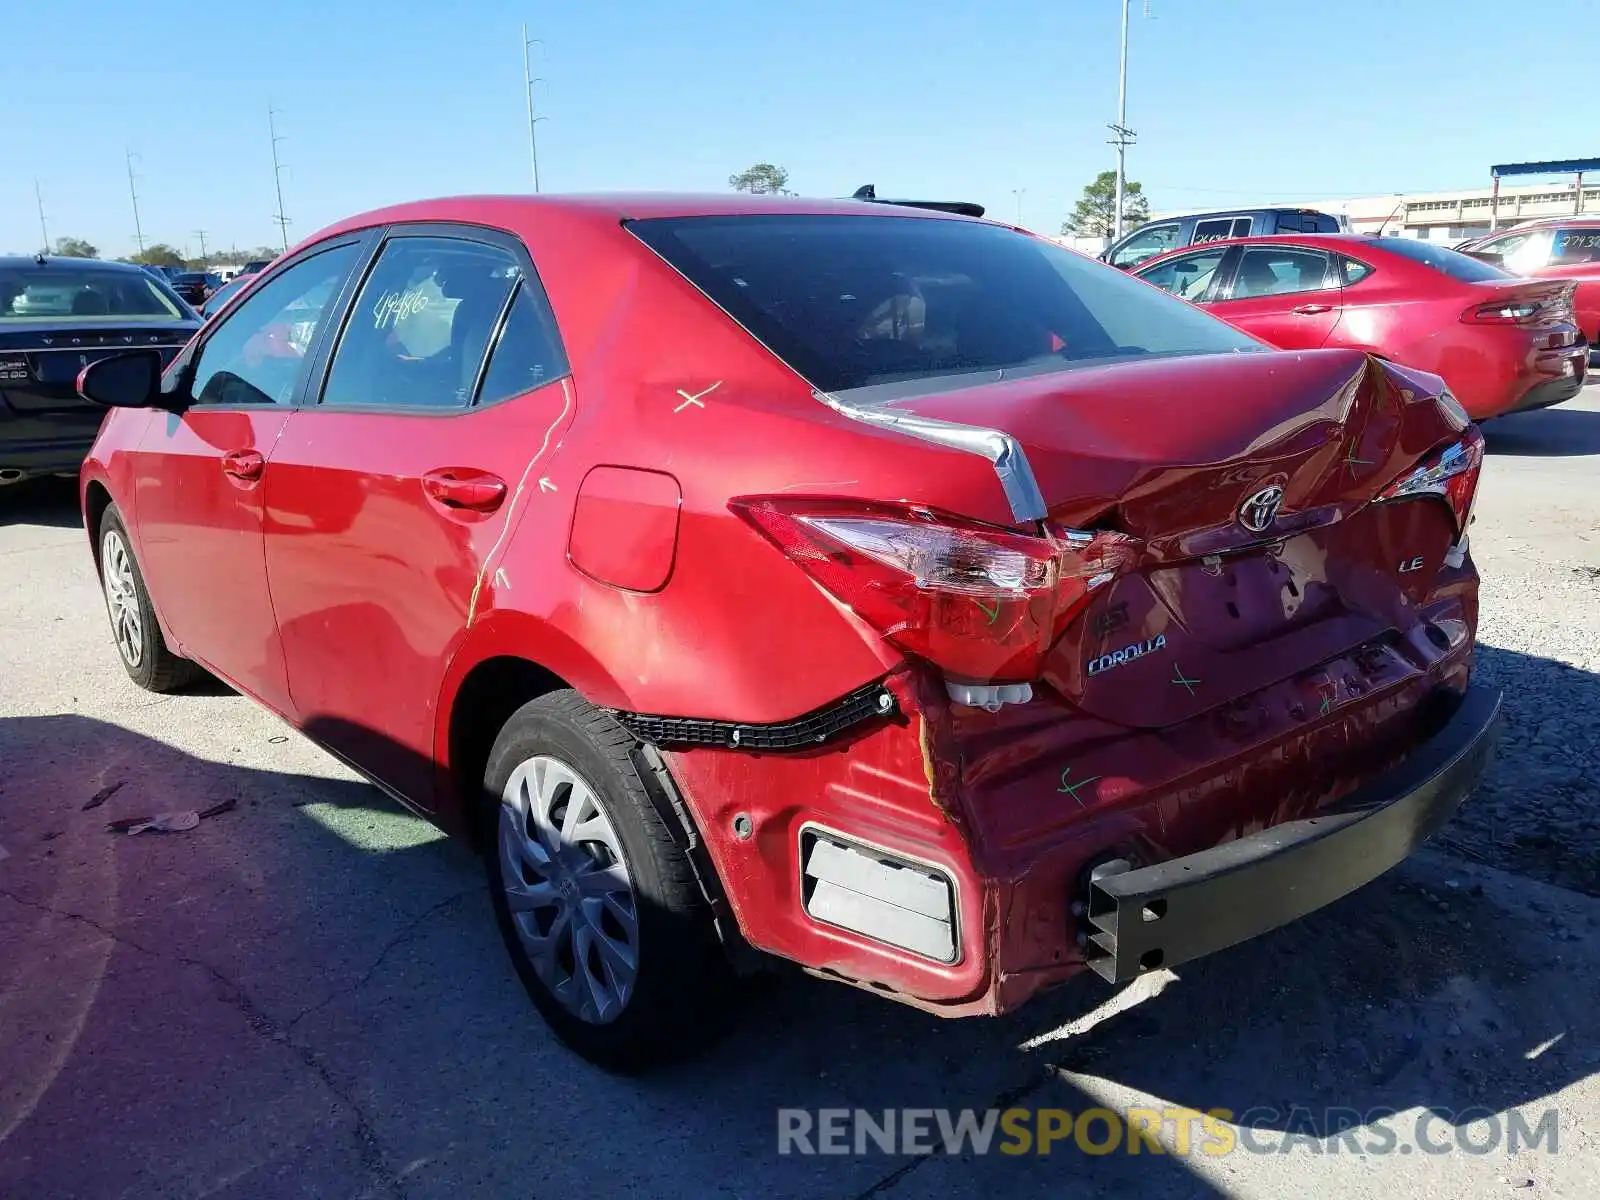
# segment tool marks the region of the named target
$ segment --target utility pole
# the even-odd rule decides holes
[[[126,153],[127,169],[136,233],[136,242],[141,256],[145,250],[139,213],[138,200],[135,184],[135,175],[133,167],[134,154],[129,148]]]
[[[1012,189],[1012,193],[1015,199],[1016,205],[1016,226],[1020,228],[1022,225],[1022,196],[1025,194],[1026,188]]]
[[[42,253],[49,254],[51,250],[51,244],[48,233],[45,213],[39,181],[36,176],[35,183],[36,196],[42,239]]]
[[[283,251],[288,252],[287,225],[292,221],[285,215],[281,187],[281,173],[282,167],[278,154],[278,145],[284,138],[275,132],[275,110],[269,105],[269,132],[273,165],[275,190],[277,201],[277,210],[272,219],[279,225]]]
[[[207,259],[206,242],[206,230],[199,229],[194,232],[199,242],[200,248],[200,258],[204,266]]]
[[[545,82],[531,76],[531,68],[530,47],[534,44],[544,45],[541,39],[530,39],[527,34],[527,27],[525,23],[522,27],[525,87],[532,166],[533,186],[535,194],[540,191],[536,132],[537,121],[548,119],[541,116],[536,116],[533,95],[534,84]]]
[[[1126,147],[1134,141],[1136,136],[1126,123],[1126,100],[1129,17],[1130,0],[1122,0],[1121,39],[1118,115],[1117,122],[1109,127],[1114,135],[1111,144],[1117,148],[1117,159],[1113,240],[1120,239],[1124,231],[1124,208],[1126,188],[1126,168],[1125,157]]]

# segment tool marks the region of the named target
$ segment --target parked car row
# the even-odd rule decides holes
[[[594,1062],[626,1070],[687,1052],[720,1032],[734,977],[775,958],[947,1016],[1003,1012],[1085,970],[1117,983],[1239,943],[1335,900],[1410,854],[1470,792],[1492,752],[1500,697],[1471,678],[1478,582],[1467,539],[1484,440],[1442,379],[1363,345],[1284,351],[1218,318],[1229,303],[1277,305],[1257,328],[1381,328],[1363,297],[1428,285],[1444,341],[1558,338],[1570,331],[1555,284],[1457,277],[1449,268],[1317,232],[1218,241],[1138,265],[1209,312],[1104,264],[948,204],[654,196],[443,199],[366,213],[315,234],[233,295],[173,360],[140,348],[82,365],[76,390],[110,411],[80,477],[84,517],[120,663],[136,684],[159,692],[208,669],[275,711],[431,820],[476,843],[511,965],[555,1033]]]
[[[1412,239],[1324,234],[1219,241],[1145,260],[1134,274],[1215,313],[1236,327],[1283,349],[1358,348],[1441,376],[1475,421],[1560,403],[1579,393],[1586,376],[1590,346],[1578,326],[1573,304],[1574,282],[1561,279],[1519,279],[1498,267],[1447,248]]]

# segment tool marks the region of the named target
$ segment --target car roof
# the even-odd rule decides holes
[[[1147,224],[1163,224],[1170,221],[1229,217],[1263,213],[1279,213],[1310,214],[1334,217],[1338,215],[1321,209],[1306,207],[1275,205],[1248,206],[1234,208],[1186,210],[1164,213],[1149,218]]]
[[[66,256],[46,255],[41,262],[37,256],[0,256],[0,268],[37,268],[42,266],[48,268],[51,264],[62,263],[77,267],[86,266],[118,272],[141,272],[144,268],[139,264]]]
[[[758,215],[844,215],[889,218],[972,221],[980,218],[863,200],[815,198],[727,193],[691,194],[650,192],[513,195],[467,195],[420,200],[357,214],[317,232],[300,244],[307,245],[335,234],[397,222],[464,222],[504,228],[543,212],[613,224],[626,220],[680,217]]]

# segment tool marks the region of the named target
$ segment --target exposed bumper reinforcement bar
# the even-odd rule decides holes
[[[1442,730],[1410,753],[1398,767],[1357,790],[1334,812],[1280,825],[1192,855],[1095,879],[1091,884],[1088,919],[1098,932],[1091,933],[1088,965],[1110,982],[1124,982],[1148,971],[1201,957],[1282,926],[1359,888],[1404,859],[1442,825],[1478,782],[1490,758],[1498,731],[1502,696],[1490,688],[1472,687]]]

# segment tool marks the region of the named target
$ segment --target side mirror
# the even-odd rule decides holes
[[[160,388],[162,369],[159,352],[152,350],[138,350],[119,354],[90,363],[79,372],[76,383],[79,396],[93,403],[112,408],[162,408]]]

